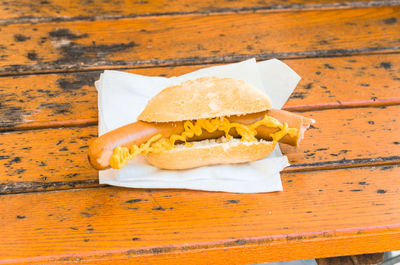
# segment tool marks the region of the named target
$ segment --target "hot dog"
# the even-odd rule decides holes
[[[306,129],[313,123],[312,119],[281,110],[270,109],[271,104],[269,98],[264,94],[242,81],[224,78],[202,78],[195,80],[188,81],[176,86],[167,88],[153,98],[139,116],[139,121],[127,125],[107,133],[94,140],[89,147],[88,154],[89,161],[94,168],[100,170],[111,167],[120,168],[138,154],[147,155],[149,163],[159,167],[170,169],[182,169],[212,164],[245,162],[260,159],[270,153],[278,141],[295,146],[297,146],[302,138]],[[208,140],[219,141],[219,145],[213,141],[213,147],[196,147],[198,142],[205,141],[208,145]],[[201,155],[201,159],[188,158],[189,152],[191,156]],[[175,149],[180,143],[185,143],[186,147]],[[235,142],[234,138],[241,138],[242,143]],[[194,142],[196,146],[190,147]]]
[[[165,122],[159,123],[138,121],[112,131],[96,139],[90,146],[88,153],[90,163],[95,169],[102,170],[110,167],[110,161],[114,148],[119,146],[128,147],[142,144],[149,140],[152,136],[159,134],[163,137],[167,138],[174,134],[181,134],[184,130],[183,121],[177,122]],[[312,120],[296,114],[282,110],[272,109],[267,111],[249,114],[240,116],[236,115],[228,117],[229,121],[248,125],[260,120],[266,115],[273,117],[279,120],[283,120],[287,122],[289,127],[298,129],[299,133],[294,136],[287,134],[279,141],[293,146],[297,146],[302,138],[305,130],[310,126]],[[256,129],[258,139],[271,140],[270,134],[278,131],[278,128],[261,126]],[[217,131],[210,133],[206,131],[202,135],[193,137],[188,139],[189,142],[194,141],[198,141],[206,139],[214,139],[222,137],[225,133],[222,131]],[[233,129],[229,133],[234,137],[238,137],[237,131]]]

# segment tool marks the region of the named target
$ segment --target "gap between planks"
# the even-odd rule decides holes
[[[288,5],[280,4],[264,7],[260,6],[229,8],[218,8],[210,10],[199,10],[175,12],[156,12],[145,14],[117,15],[87,16],[74,16],[70,17],[66,16],[52,17],[45,17],[25,16],[14,18],[4,19],[0,19],[0,26],[4,25],[19,24],[33,24],[53,22],[86,21],[115,20],[130,18],[170,16],[202,15],[245,13],[249,13],[262,12],[266,13],[289,12],[323,10],[352,9],[356,8],[385,7],[396,6],[400,5],[400,0],[387,0],[385,1],[372,1],[362,2],[354,1],[342,3],[312,4],[294,4]]]

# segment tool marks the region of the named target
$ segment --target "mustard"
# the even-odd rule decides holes
[[[140,145],[141,146],[134,145],[129,148],[127,147],[117,147],[113,150],[113,154],[110,159],[110,166],[115,169],[120,169],[124,166],[137,155],[146,155],[149,153],[159,153],[176,148],[175,143],[178,141],[184,142],[185,146],[192,146],[192,144],[187,142],[187,139],[196,136],[200,136],[204,130],[210,133],[214,132],[217,130],[225,132],[225,138],[229,140],[234,137],[228,133],[233,127],[240,136],[242,141],[250,142],[257,141],[256,135],[257,133],[256,129],[260,126],[279,128],[280,130],[274,133],[271,133],[270,136],[273,140],[274,144],[288,134],[293,137],[297,136],[298,132],[298,128],[289,128],[287,123],[283,124],[271,116],[265,115],[263,119],[255,122],[249,125],[246,125],[234,122],[230,122],[226,117],[220,117],[209,119],[199,119],[194,122],[190,121],[184,121],[184,131],[180,135],[176,134],[170,136],[169,139],[163,138],[161,134],[154,135],[147,142]]]

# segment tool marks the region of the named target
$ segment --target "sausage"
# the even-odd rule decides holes
[[[181,134],[184,130],[184,121],[174,122],[165,122],[161,123],[137,121],[109,132],[95,139],[90,145],[88,151],[88,155],[89,161],[93,167],[99,170],[105,169],[109,167],[109,162],[115,147],[119,146],[124,147],[129,147],[133,145],[139,145],[144,143],[157,133],[167,138],[174,134]],[[297,146],[303,136],[304,132],[314,121],[311,119],[282,110],[269,110],[261,112],[244,115],[230,116],[226,118],[231,122],[236,122],[247,125],[251,124],[262,119],[266,115],[273,117],[283,123],[288,123],[289,128],[297,128],[299,132],[295,137],[287,135],[282,138],[280,142],[295,146]],[[279,128],[271,128],[264,126],[258,126],[256,138],[267,140],[271,140],[270,134],[279,130]],[[207,139],[215,139],[225,135],[223,131],[216,131],[212,133],[203,130],[202,135],[188,139],[188,141],[195,141]],[[238,134],[233,129],[230,133],[233,137],[238,137]]]

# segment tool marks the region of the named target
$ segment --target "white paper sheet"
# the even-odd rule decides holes
[[[168,78],[158,77],[151,77],[115,71],[105,71],[96,83],[96,87],[98,91],[99,117],[99,135],[135,121],[150,99],[166,87],[191,79],[204,76],[229,77],[245,81],[268,94],[273,103],[273,107],[280,109],[292,93],[300,79],[296,73],[281,61],[275,59],[260,62],[250,59],[243,62],[206,68],[177,77]],[[243,193],[282,191],[282,186],[279,172],[285,167],[289,165],[287,158],[282,156],[278,145],[272,154],[265,159],[249,163],[234,165],[222,165],[203,167],[194,169],[173,171],[158,169],[148,164],[143,157],[137,157],[121,170],[110,169],[98,172],[100,183],[133,188],[176,188]]]

